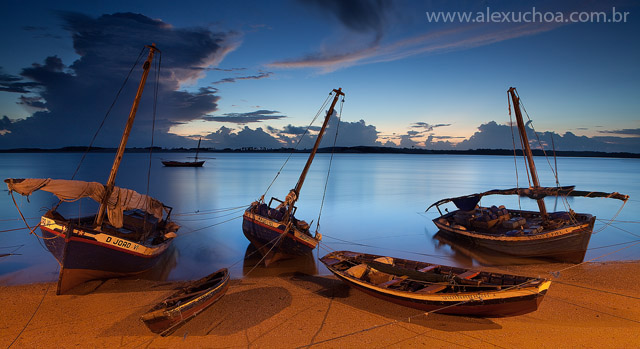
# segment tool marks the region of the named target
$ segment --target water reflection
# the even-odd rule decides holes
[[[438,231],[433,237],[436,249],[441,249],[445,246],[449,246],[453,252],[452,259],[456,265],[470,267],[474,265],[474,262],[481,265],[486,266],[513,265],[536,264],[545,263],[549,261],[543,259],[535,258],[518,257],[503,255],[462,240],[455,240],[447,238],[446,232]]]
[[[276,276],[289,275],[299,273],[310,275],[314,275],[318,272],[314,254],[310,253],[306,255],[287,259],[282,259],[275,262],[266,267],[262,261],[262,256],[254,246],[250,242],[246,249],[242,272],[244,277],[253,277]]]

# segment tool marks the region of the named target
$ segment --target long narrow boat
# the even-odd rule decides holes
[[[328,254],[320,259],[333,274],[353,287],[375,297],[401,305],[429,312],[448,314],[489,317],[499,317],[520,315],[536,311],[551,283],[547,279],[480,271],[396,258],[348,251],[336,251]]]
[[[90,198],[101,204],[96,215],[77,218],[67,218],[57,211],[57,204],[42,217],[39,225],[44,243],[60,265],[57,289],[57,294],[62,294],[75,286],[88,280],[128,276],[139,274],[148,270],[155,266],[171,245],[179,226],[170,220],[171,208],[153,198],[128,189],[116,187],[115,180],[154,55],[158,50],[154,45],[150,45],[147,59],[144,63],[142,76],[106,186],[100,183],[74,180],[48,179],[5,179],[10,193],[16,192],[26,196],[38,190],[50,191],[63,202],[70,202],[85,198]]]
[[[200,137],[198,144],[195,156],[195,160],[193,161],[187,161],[167,160],[163,160],[161,161],[164,166],[169,167],[202,167],[205,162],[206,161],[199,161],[198,158],[199,151],[201,142],[201,138]]]
[[[206,309],[222,297],[228,289],[229,275],[227,268],[223,268],[205,277],[190,283],[179,291],[166,298],[141,317],[141,321],[153,332],[165,336],[170,334],[181,325],[185,323]]]
[[[514,87],[508,91],[512,100],[524,155],[530,171],[532,186],[528,188],[496,189],[480,193],[439,200],[426,209],[436,206],[441,216],[433,220],[442,235],[454,242],[470,244],[510,256],[530,258],[542,258],[547,260],[574,263],[582,262],[586,253],[596,217],[586,213],[577,213],[572,210],[548,213],[545,205],[544,196],[565,196],[600,197],[618,199],[626,202],[629,197],[622,194],[575,190],[573,186],[555,187],[541,187],[539,181],[520,108],[520,99]],[[503,206],[484,207],[477,205],[483,197],[490,195],[516,195],[537,200],[539,211],[529,211],[517,209],[508,209]],[[439,206],[450,202],[456,206],[457,210],[443,214]]]
[[[279,259],[305,255],[315,249],[322,236],[317,232],[312,236],[309,224],[304,221],[296,219],[294,215],[297,208],[295,204],[299,198],[301,189],[311,164],[314,158],[329,121],[334,112],[335,106],[340,96],[345,96],[340,87],[333,90],[334,97],[317,137],[313,148],[308,158],[305,166],[294,189],[291,190],[284,201],[272,197],[268,205],[264,201],[264,196],[252,203],[244,213],[242,227],[244,235],[259,251],[264,257],[265,266]],[[280,203],[277,207],[271,207],[274,200]]]

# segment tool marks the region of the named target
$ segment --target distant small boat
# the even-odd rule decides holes
[[[537,310],[552,281],[546,279],[473,270],[376,255],[346,251],[336,251],[328,254],[320,259],[333,274],[353,287],[373,296],[393,303],[434,313],[490,317],[499,317],[521,315]]]
[[[244,235],[259,251],[264,257],[264,264],[268,265],[276,260],[309,254],[317,245],[321,238],[321,234],[317,232],[312,236],[310,230],[310,226],[307,222],[296,219],[294,215],[297,209],[295,203],[299,198],[301,189],[335,107],[340,96],[344,96],[343,91],[339,88],[332,91],[334,95],[332,103],[327,113],[312,150],[294,189],[290,190],[284,201],[272,197],[268,205],[264,201],[264,196],[250,205],[244,213],[242,227]],[[274,200],[280,203],[276,208],[271,207]]]
[[[205,162],[206,161],[198,161],[198,155],[201,142],[201,138],[200,137],[198,144],[195,157],[195,161],[180,161],[166,160],[162,160],[163,165],[167,167],[202,167]]]
[[[509,256],[524,258],[541,258],[549,260],[570,263],[579,263],[584,260],[596,217],[586,213],[576,213],[572,210],[548,213],[543,198],[547,196],[567,196],[600,197],[618,199],[626,202],[629,197],[616,192],[612,193],[574,190],[573,186],[544,187],[540,186],[520,107],[520,99],[514,87],[507,90],[512,100],[524,155],[530,171],[532,185],[528,188],[496,189],[480,193],[439,200],[426,209],[436,206],[441,216],[433,220],[443,236],[455,243],[470,244]],[[483,197],[489,195],[516,195],[537,200],[539,211],[528,211],[516,209],[508,209],[503,206],[482,207],[477,205]],[[458,209],[452,212],[441,213],[439,206],[452,201]]]
[[[181,290],[168,297],[154,307],[148,312],[141,316],[141,321],[153,332],[165,336],[170,334],[182,324],[188,321],[199,314],[218,300],[225,294],[228,288],[229,274],[227,269],[223,268],[205,277],[190,283]]]

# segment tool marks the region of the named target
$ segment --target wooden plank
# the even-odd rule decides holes
[[[444,285],[436,284],[434,285],[428,286],[422,289],[416,291],[415,293],[421,293],[425,294],[432,293],[436,293],[441,291],[447,288],[447,285]]]
[[[480,271],[468,271],[466,272],[458,275],[456,276],[462,279],[471,279],[476,276],[480,274]]]
[[[397,278],[393,278],[393,279],[383,283],[377,284],[378,287],[388,287],[400,283],[406,279],[408,277],[406,276],[402,276],[404,277]]]
[[[439,265],[432,265],[425,267],[418,270],[420,272],[428,272],[435,269],[439,267]]]

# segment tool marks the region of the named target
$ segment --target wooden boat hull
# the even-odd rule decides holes
[[[187,287],[182,290],[171,295],[157,305],[147,313],[140,318],[152,332],[167,335],[171,333],[180,325],[188,321],[206,309],[222,297],[228,289],[229,275],[227,268],[223,268],[199,280],[193,282]],[[193,297],[188,297],[190,292],[194,294]],[[168,305],[170,302],[175,302],[175,304]],[[190,288],[192,291],[185,291]]]
[[[469,244],[510,256],[525,258],[540,258],[559,262],[572,263],[581,263],[584,259],[595,221],[595,217],[587,214],[580,214],[583,218],[581,222],[556,229],[548,230],[536,234],[516,236],[507,236],[503,234],[493,234],[464,229],[457,225],[451,223],[451,218],[459,211],[454,211],[433,220],[434,224],[439,228],[442,235],[454,242]],[[532,211],[524,213],[534,214]]]
[[[202,167],[205,161],[182,162],[180,162],[182,161],[162,161],[163,165],[167,167]]]
[[[260,252],[265,258],[265,263],[268,264],[280,259],[306,255],[312,252],[317,245],[319,240],[301,231],[295,227],[288,228],[280,222],[251,211],[253,206],[246,210],[243,216],[243,233],[247,238]]]
[[[57,290],[57,294],[62,294],[74,287],[86,281],[97,279],[131,276],[145,272],[155,266],[171,245],[173,238],[154,245],[140,244],[97,231],[77,227],[72,225],[67,221],[61,221],[42,216],[40,228],[43,234],[45,245],[59,263],[60,267]]]
[[[346,251],[339,251],[328,254],[320,259],[334,275],[353,287],[377,298],[401,305],[425,311],[446,314],[488,317],[498,317],[522,315],[536,310],[541,302],[549,287],[551,282],[543,279],[529,278],[517,276],[482,272],[480,276],[484,279],[491,280],[496,280],[499,276],[505,280],[526,280],[516,285],[501,284],[491,285],[484,290],[473,292],[447,292],[439,291],[423,293],[390,288],[364,280],[337,268],[339,263],[349,260],[357,261],[370,260],[386,257]],[[399,270],[411,270],[407,273],[419,273],[419,269],[432,266],[433,264],[393,258],[394,265],[400,265]],[[439,266],[445,272],[461,275],[467,269]]]

